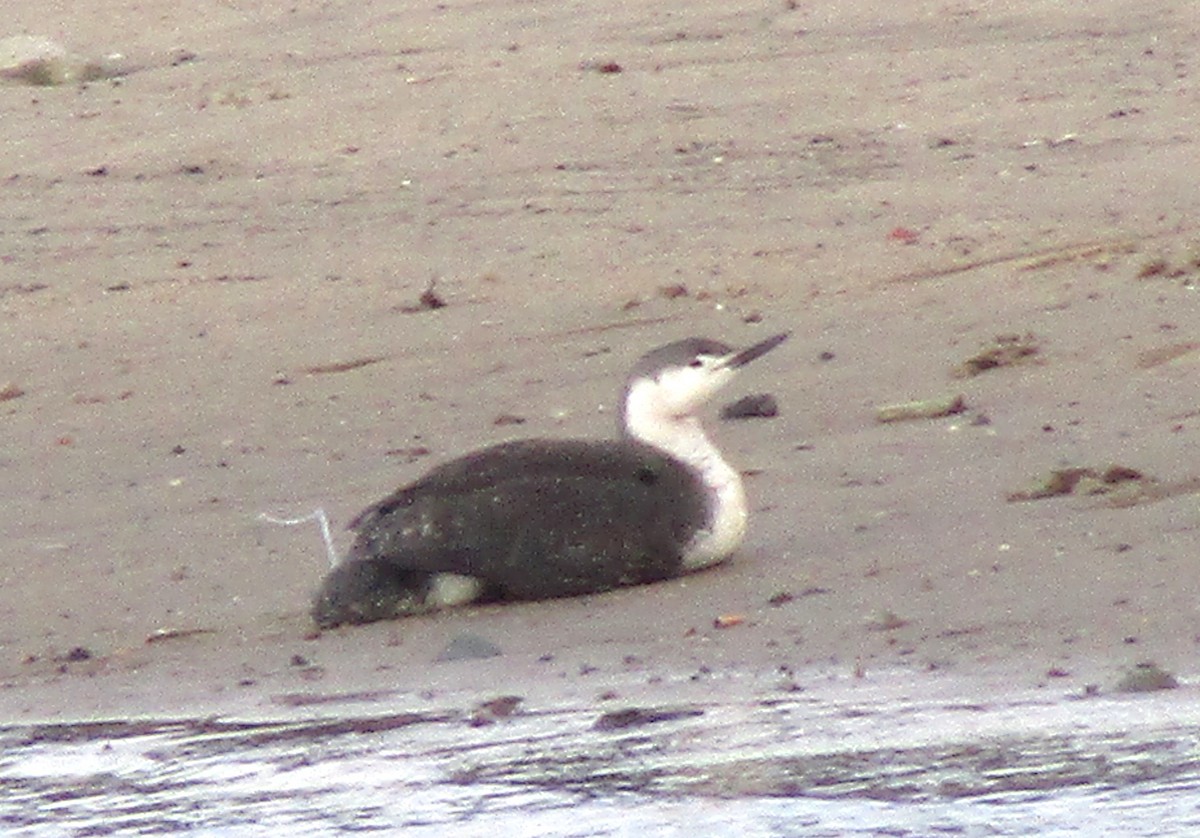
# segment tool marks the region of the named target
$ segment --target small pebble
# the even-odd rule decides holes
[[[1153,662],[1143,662],[1135,665],[1128,670],[1117,683],[1114,689],[1118,692],[1131,693],[1149,692],[1177,688],[1179,684],[1176,678]]]
[[[900,617],[892,611],[882,610],[869,615],[866,619],[865,624],[869,630],[878,631],[892,631],[908,625],[908,621]]]
[[[438,662],[445,662],[467,660],[477,660],[500,656],[502,653],[501,649],[490,641],[478,635],[468,633],[460,635],[451,640],[435,659]]]
[[[750,418],[771,418],[778,415],[778,403],[772,394],[757,394],[744,397],[723,407],[720,414],[721,418],[726,420]]]

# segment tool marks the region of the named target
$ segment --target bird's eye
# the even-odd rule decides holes
[[[704,364],[702,358],[697,357],[692,359],[689,366],[693,368],[701,368]]]

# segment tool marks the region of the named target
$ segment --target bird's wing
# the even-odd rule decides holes
[[[678,575],[683,548],[696,529],[706,524],[707,498],[694,472],[648,447],[623,443],[534,440],[496,446],[448,463],[365,511],[352,525],[358,531],[350,559],[382,559],[413,571],[466,574],[484,579],[502,598],[534,599],[594,592]]]
[[[555,439],[530,439],[504,443],[480,450],[437,466],[413,483],[400,489],[364,510],[348,524],[349,529],[360,530],[374,518],[391,513],[400,507],[410,505],[415,498],[428,495],[451,496],[488,488],[517,478],[538,479],[566,479],[583,478],[620,480],[643,469],[660,470],[666,458],[654,449],[637,443]]]

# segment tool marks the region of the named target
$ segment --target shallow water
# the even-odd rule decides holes
[[[0,824],[6,834],[90,836],[179,832],[197,835],[307,835],[404,830],[405,835],[667,836],[685,834],[724,836],[849,835],[895,836],[1136,835],[1200,834],[1200,712],[1187,689],[1146,696],[1084,698],[1040,693],[986,701],[885,689],[788,693],[746,702],[695,701],[663,706],[606,703],[600,708],[509,701],[396,713],[394,697],[339,701],[339,696],[279,696],[279,720],[158,719],[10,727],[0,730]]]

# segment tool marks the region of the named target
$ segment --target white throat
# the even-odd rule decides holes
[[[685,549],[683,559],[686,570],[698,570],[723,561],[742,543],[747,526],[747,507],[741,476],[724,459],[706,435],[697,416],[693,414],[673,415],[662,405],[653,381],[637,381],[628,389],[624,406],[625,433],[685,463],[699,474],[708,495],[709,516],[706,528],[699,531]]]

